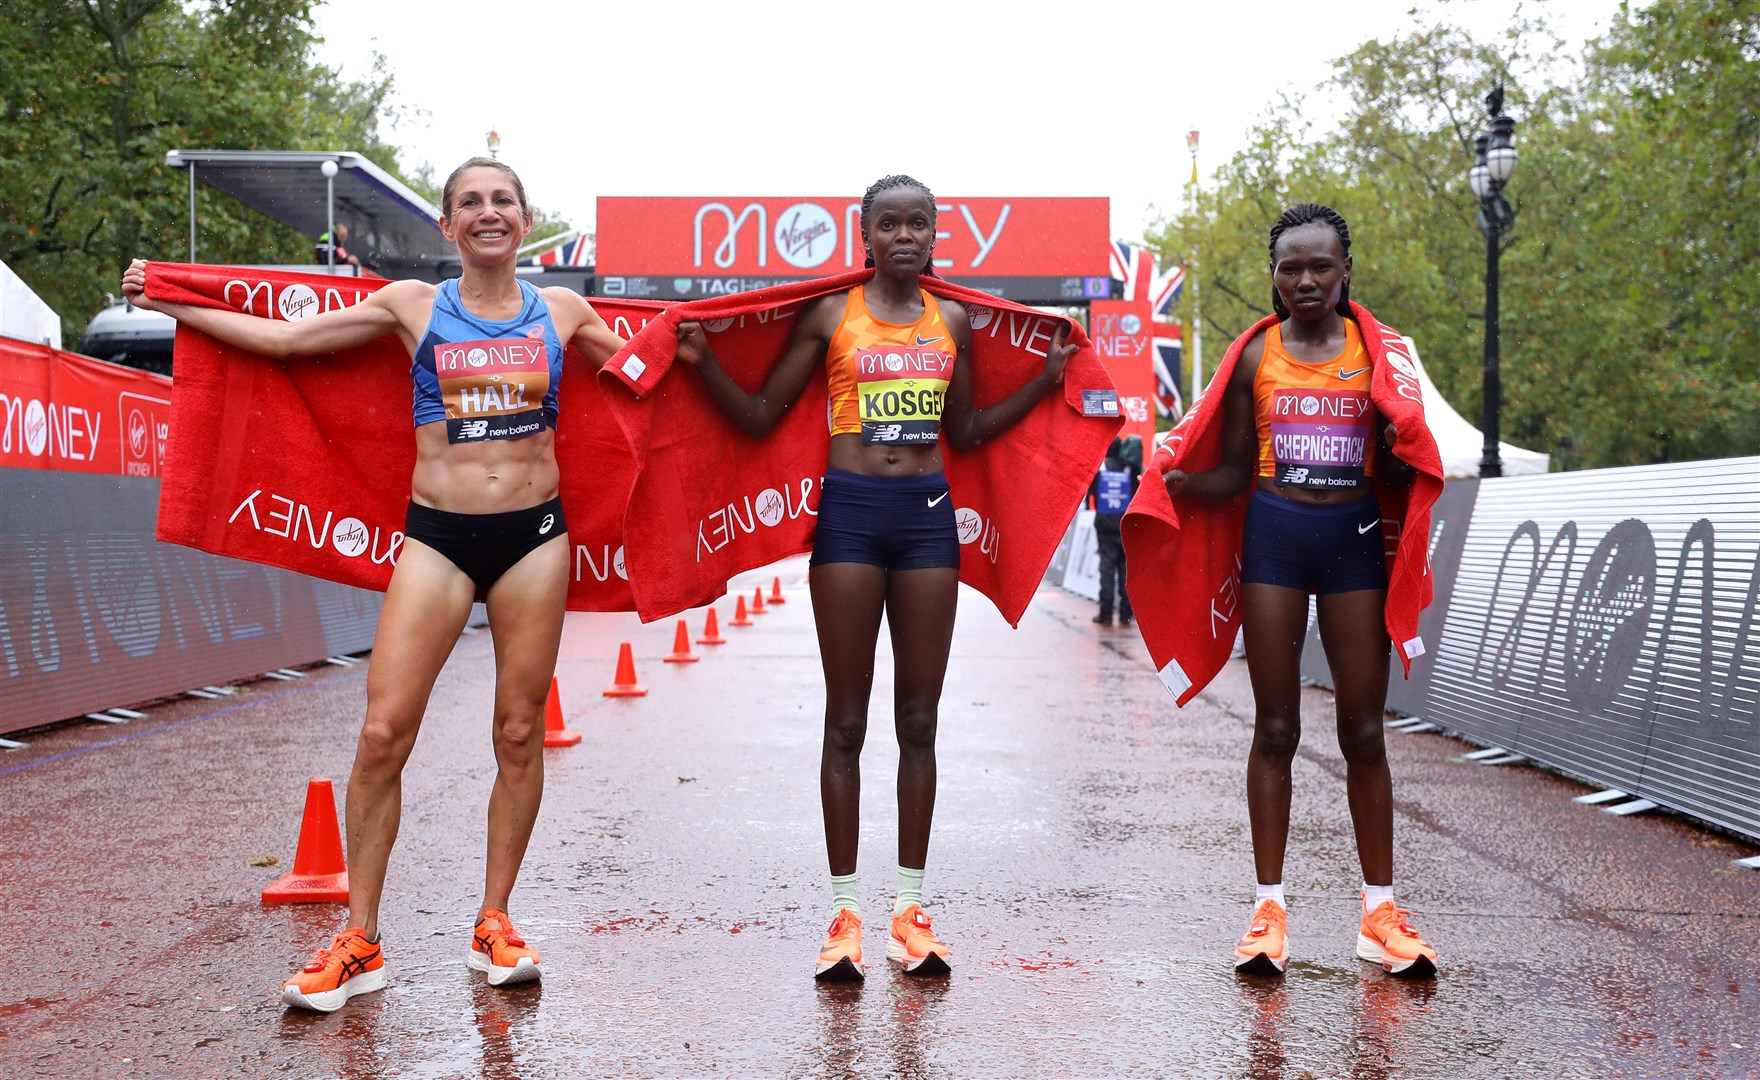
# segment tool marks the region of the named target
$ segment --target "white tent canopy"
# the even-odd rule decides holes
[[[1440,393],[1425,369],[1415,344],[1409,336],[1405,341],[1416,364],[1425,406],[1425,417],[1439,448],[1445,479],[1477,478],[1484,445],[1484,433],[1460,415]],[[1500,440],[1499,452],[1504,476],[1542,474],[1549,471],[1549,455],[1522,448]]]
[[[57,313],[43,301],[14,273],[4,263],[0,263],[0,335],[61,348],[61,320]]]

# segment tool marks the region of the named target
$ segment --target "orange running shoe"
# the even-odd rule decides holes
[[[471,968],[486,973],[488,985],[497,986],[535,981],[540,978],[540,959],[537,951],[529,948],[514,928],[508,916],[500,910],[491,908],[481,912],[475,928],[472,947],[467,959]]]
[[[841,908],[836,912],[817,960],[814,979],[825,981],[859,981],[865,977],[861,943],[862,922],[859,916],[852,910]]]
[[[1426,977],[1435,975],[1437,953],[1409,923],[1411,911],[1397,908],[1391,901],[1385,901],[1362,916],[1356,954],[1363,960],[1381,964],[1386,972],[1414,977]]]
[[[351,996],[381,990],[387,982],[380,944],[367,940],[362,928],[350,928],[335,936],[330,946],[318,951],[310,962],[283,985],[282,1000],[287,1005],[326,1013],[338,1010]]]
[[[1271,975],[1284,973],[1288,961],[1287,910],[1274,899],[1265,899],[1255,908],[1249,928],[1239,941],[1234,953],[1235,970],[1252,974]]]
[[[914,902],[893,917],[887,952],[888,959],[901,964],[905,973],[926,976],[949,974],[951,950],[936,937],[932,930],[930,917]]]

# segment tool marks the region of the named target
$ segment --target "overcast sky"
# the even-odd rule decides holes
[[[331,1],[318,13],[319,60],[356,79],[367,75],[374,50],[386,56],[404,118],[384,131],[409,167],[429,161],[441,178],[468,155],[482,153],[491,127],[502,135],[501,158],[518,170],[534,203],[590,231],[599,195],[856,196],[879,175],[910,172],[942,196],[1102,196],[1110,198],[1115,236],[1135,240],[1156,216],[1181,204],[1191,168],[1184,133],[1199,130],[1201,178],[1232,155],[1281,90],[1308,94],[1316,132],[1323,132],[1333,104],[1313,91],[1330,76],[1330,62],[1372,37],[1391,37],[1412,28],[1414,5],[1491,41],[1517,11],[1540,12],[1573,48],[1604,31],[1619,0],[1201,0],[1087,0],[1055,5],[1034,2],[759,0],[461,4],[453,0],[378,0],[371,4]]]

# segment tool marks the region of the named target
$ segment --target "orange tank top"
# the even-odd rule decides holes
[[[829,392],[828,417],[831,435],[858,433],[864,445],[930,445],[938,441],[946,391],[957,353],[935,297],[923,290],[924,314],[914,323],[901,325],[879,321],[868,311],[862,286],[850,289],[843,318],[831,340],[826,359]]]
[[[1273,477],[1278,484],[1323,490],[1360,486],[1373,472],[1375,442],[1374,411],[1370,395],[1372,364],[1355,321],[1346,319],[1346,343],[1338,357],[1316,364],[1292,358],[1283,345],[1280,324],[1267,329],[1263,357],[1255,377],[1253,394],[1258,441],[1257,476]]]

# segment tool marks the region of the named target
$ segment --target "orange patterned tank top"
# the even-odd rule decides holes
[[[933,445],[938,439],[946,392],[957,353],[935,297],[923,290],[924,314],[914,323],[900,325],[874,319],[867,307],[862,286],[849,290],[845,313],[827,351],[828,417],[831,435],[858,433],[864,445]]]
[[[1373,472],[1375,442],[1374,411],[1370,396],[1372,364],[1355,321],[1346,319],[1346,343],[1338,357],[1317,364],[1294,359],[1284,348],[1279,324],[1267,329],[1263,357],[1255,377],[1253,394],[1258,441],[1257,476],[1273,477],[1278,484],[1323,490],[1360,486]]]

